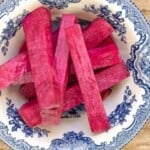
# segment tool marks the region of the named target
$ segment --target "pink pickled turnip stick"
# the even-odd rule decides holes
[[[94,48],[95,47],[104,40],[104,43],[107,43],[107,39],[109,42],[108,42],[109,44],[113,42],[112,38],[106,38],[112,33],[113,29],[109,23],[103,19],[101,18],[97,18],[99,19],[95,19],[91,24],[92,25],[89,25],[83,33],[85,39],[85,43],[86,43],[88,49]],[[54,32],[53,33],[53,42],[54,48],[57,47],[55,46],[57,42],[58,30]],[[19,79],[17,83],[13,83],[15,84],[19,84],[19,82],[24,83],[25,83],[24,80],[24,76],[23,79]],[[33,80],[29,77],[25,77],[27,83],[28,82],[32,81]],[[95,65],[94,68],[97,68]],[[107,44],[103,44],[101,45],[105,45]],[[105,27],[105,28],[103,27],[104,25]],[[96,36],[95,34],[96,32]],[[113,62],[112,60],[111,62]],[[115,46],[115,43],[114,44]]]
[[[71,54],[71,56],[75,70],[78,80],[81,91],[83,97],[86,110],[89,122],[91,129],[92,132],[100,132],[108,130],[110,126],[102,101],[101,95],[100,95],[98,86],[92,67],[85,44],[81,29],[81,27],[77,24],[67,29],[66,30],[66,36],[68,43],[69,50]]]
[[[103,70],[96,72],[95,75],[99,88],[100,92],[101,92],[109,88],[110,88],[118,83],[129,76],[129,71],[125,64],[122,61],[121,63],[114,65],[110,67],[106,68]],[[30,96],[33,95],[36,97],[36,93],[35,91],[34,84],[33,82],[31,83],[27,83],[21,87],[21,93],[26,97],[30,99]],[[69,98],[72,102],[73,101],[71,95],[75,96],[76,99],[79,99],[80,97],[80,92],[75,92],[79,90],[79,89],[78,85],[74,84],[73,85],[68,88],[70,89],[67,89],[66,94],[65,101],[68,101]],[[75,81],[73,81],[75,84],[76,79],[72,79]],[[31,94],[29,91],[32,91]],[[78,100],[76,101],[80,101],[82,100]],[[108,81],[109,78],[109,83]],[[71,80],[70,82],[72,82]],[[29,94],[27,93],[29,92]],[[68,103],[70,103],[69,101]],[[30,85],[31,84],[33,85]]]
[[[106,98],[111,94],[112,90],[110,87],[109,89],[107,89],[102,92],[101,93],[102,100],[104,101],[105,99]]]
[[[42,124],[42,119],[40,115],[40,109],[38,104],[38,100],[37,102],[36,98],[32,98],[31,100],[26,103],[22,105],[20,109],[19,108],[19,113],[22,118],[26,124],[30,127],[32,127],[36,126],[40,124]],[[81,93],[80,96],[81,96],[79,100],[79,98],[78,93],[75,94],[77,95],[73,95],[74,99],[73,100],[75,101],[71,101],[68,103],[65,102],[63,107],[62,112],[68,111],[73,108],[77,106],[82,103],[83,103],[83,99],[81,95]],[[103,95],[103,99],[104,98],[110,94],[109,89],[101,93]],[[78,88],[79,89],[79,93],[80,91],[81,90],[78,87],[76,91],[77,92],[78,92]]]
[[[19,85],[28,83],[33,82],[34,82],[32,77],[32,73],[31,70],[31,69],[27,71],[29,72],[27,72],[21,77],[14,82],[13,85]],[[29,63],[29,60],[28,61]]]
[[[119,51],[117,47],[116,47],[114,43],[112,43],[106,46],[101,47],[92,49],[90,50],[88,50],[88,52],[92,66],[94,70],[99,69],[106,67],[107,67],[120,63],[121,60],[119,55]],[[28,75],[30,76],[24,76],[20,79],[14,84],[18,84],[21,83],[19,84],[25,83],[32,82],[32,77],[29,72]],[[71,74],[75,74],[73,66],[71,66]],[[58,60],[61,62],[64,60],[62,59],[64,54],[62,56],[61,54],[61,59]],[[65,69],[65,64],[64,66],[62,65],[64,67],[60,67],[62,71],[63,70]],[[61,75],[60,76],[59,74],[60,78],[62,78]]]
[[[24,41],[19,50],[19,54],[20,53],[27,51],[27,46],[25,41]]]
[[[36,93],[34,83],[32,82],[29,83],[27,83],[20,86],[20,91],[23,96],[25,96],[25,98],[29,99],[27,100],[32,100],[34,98],[38,99],[36,97]]]
[[[99,91],[101,94],[103,98],[110,92],[106,90],[110,88],[111,88],[126,78],[129,77],[129,71],[125,64],[122,62],[119,64],[117,64],[108,68],[107,68],[102,71],[100,71],[95,74],[96,80],[98,84]],[[76,84],[72,86],[66,91],[64,111],[69,109],[71,104],[78,104],[83,103],[83,98],[79,87],[78,84]]]
[[[55,50],[56,48],[58,36],[58,32],[60,31],[57,30],[52,33],[53,49]],[[25,40],[19,50],[19,53],[26,51],[27,51],[27,45]]]
[[[128,69],[124,62],[123,61],[119,64],[117,64],[111,67],[107,67],[109,68],[102,70],[104,71],[100,71],[100,72],[95,74],[96,79],[99,87],[99,89],[107,89],[113,86],[129,76],[130,74]]]
[[[99,43],[97,47],[103,47],[109,45],[113,43],[114,45],[114,47],[115,45],[117,49],[117,46],[111,34],[110,36],[109,36],[101,42]]]
[[[114,65],[120,63],[121,61],[118,48],[116,46],[114,42],[110,44],[106,46],[106,45],[102,47],[95,48],[90,50],[88,50],[88,54],[93,68],[94,70],[99,69],[100,69]],[[71,74],[75,74],[73,66],[71,66]]]
[[[121,62],[119,51],[116,46],[113,43],[107,46],[97,48],[89,50],[88,52],[91,62],[92,66],[94,70],[99,69],[106,68],[104,67],[109,67],[113,65],[117,64]]]
[[[102,99],[103,99],[109,95],[111,91],[109,88],[110,88],[118,83],[129,76],[129,72],[127,68],[123,62],[122,63],[115,65],[97,73],[96,72],[96,77],[99,88],[99,90],[101,93]],[[77,83],[76,85],[71,86],[67,91],[66,94],[62,112],[64,112],[70,110],[70,109],[75,107],[82,103],[84,103],[82,95],[79,87]],[[23,110],[21,114],[22,117],[29,126],[31,126],[41,124],[41,122],[37,121],[39,120],[35,118],[40,118],[39,112],[36,110],[40,109],[37,102],[32,102],[32,99],[27,103],[23,105],[26,105],[21,107]],[[31,111],[31,114],[34,114],[35,120],[31,119],[29,114]],[[36,94],[34,99],[35,100],[36,98]],[[113,74],[110,72],[114,72]],[[109,79],[109,83],[108,81],[107,79]],[[33,84],[34,86],[34,83],[30,83]],[[34,87],[33,90],[34,92]],[[34,105],[36,106],[31,106]],[[103,85],[105,86],[102,86]],[[33,109],[34,108],[36,109]]]
[[[42,119],[40,113],[40,109],[38,103],[36,99],[33,99],[33,100],[22,105],[18,112],[19,112],[20,115],[24,121],[29,127],[33,127],[42,123]]]
[[[18,79],[22,77],[29,69],[30,71],[30,65],[27,57],[28,57],[26,52],[24,52],[16,56],[10,60],[5,63],[1,65],[0,66],[0,90],[1,90],[12,84]]]
[[[56,117],[59,123],[60,117],[58,113],[58,108],[60,107],[59,86],[58,88],[56,69],[55,65],[54,52],[52,44],[52,37],[51,22],[51,18],[50,13],[47,8],[41,7],[39,8],[35,10],[27,16],[25,18],[23,21],[23,28],[24,28],[27,45],[29,57],[30,65],[31,63],[32,76],[34,81],[36,92],[37,97],[40,109],[41,109],[41,115],[43,120],[50,120],[50,116],[52,115]]]
[[[102,18],[98,18],[94,20],[86,29],[87,30],[84,30],[83,34],[87,49],[90,49],[95,48],[95,47],[109,36],[110,36],[113,31],[114,31],[112,27],[107,21]]]
[[[65,33],[65,29],[71,26],[75,23],[76,19],[76,16],[72,14],[63,14],[62,17],[61,23],[59,31],[58,39],[55,53],[56,67],[57,75],[60,91],[61,106],[63,106],[64,101],[64,97],[66,88],[68,82],[69,70],[69,51],[66,39]],[[63,111],[61,110],[60,110],[61,112]]]
[[[105,20],[102,18],[98,18],[96,19],[89,25],[83,30],[83,34],[87,48],[90,49],[94,48],[99,45],[103,40],[104,42],[104,44],[106,40],[106,43],[108,39],[108,35],[109,37],[113,31],[113,29],[109,23]],[[53,46],[54,50],[56,49],[58,36],[59,30],[57,30],[52,33],[53,39],[52,37],[53,42]],[[20,52],[26,48],[26,44],[24,43],[20,50]],[[67,25],[67,22],[70,20],[67,20],[66,23]],[[69,13],[68,16],[70,15]]]
[[[63,107],[63,112],[67,111],[81,104],[82,102],[84,105],[84,102],[80,89],[78,85],[74,85],[73,87],[68,89],[66,93],[66,100]],[[110,95],[111,91],[110,89],[107,89],[101,92],[100,93],[102,97],[102,101],[103,100],[108,96]]]
[[[122,61],[121,63],[110,67],[105,69],[102,71],[97,72],[95,75],[97,83],[98,83],[99,91],[100,92],[104,95],[105,95],[105,90],[106,90],[114,86],[129,76],[129,71],[125,64]],[[83,98],[79,87],[78,84],[74,84],[67,89],[65,97],[64,109],[69,111],[70,105],[74,106],[83,102]],[[28,83],[27,85],[26,83],[25,90],[23,86],[23,89],[21,91],[22,94],[26,96],[24,97],[29,97],[29,99],[34,97],[30,97],[32,93],[32,95],[36,98],[36,94],[34,86],[34,83]],[[29,91],[33,91],[32,92],[28,94]],[[77,104],[76,105],[72,105],[75,104]],[[31,84],[33,85],[30,85]],[[27,89],[28,88],[30,89]],[[107,94],[107,91],[106,92]]]

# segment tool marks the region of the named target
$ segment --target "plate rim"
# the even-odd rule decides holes
[[[150,116],[150,111],[148,115],[147,114],[147,119],[146,120],[142,122],[140,129],[133,135],[134,136],[130,138],[132,139],[130,139],[125,143],[123,144],[125,145],[121,145],[120,148],[121,148],[125,146],[135,138],[136,136],[141,130],[147,121],[148,121]],[[133,5],[136,10],[138,11],[141,16],[142,18],[143,16],[144,22],[145,20],[147,24],[149,29],[150,29],[150,24],[146,17],[145,17],[143,13],[137,6],[133,1],[129,0],[128,0],[129,4],[130,2],[132,6]],[[6,140],[5,142],[3,138],[2,140],[0,136],[0,138],[3,142],[5,144],[11,148],[14,148],[10,146],[8,142],[7,144]],[[105,0],[108,1],[115,1],[118,2],[116,0]]]

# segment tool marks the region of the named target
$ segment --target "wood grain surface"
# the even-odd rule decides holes
[[[145,125],[143,128],[131,142],[126,145],[123,149],[124,150],[150,150],[150,119]],[[133,0],[133,1],[139,8],[150,22],[150,0]],[[0,150],[10,150],[12,149],[8,147],[4,142],[0,141]]]

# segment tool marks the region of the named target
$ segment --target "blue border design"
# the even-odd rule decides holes
[[[6,21],[6,28],[3,29],[0,37],[0,46],[1,52],[2,52],[5,57],[6,55],[8,50],[9,42],[10,39],[15,36],[16,32],[21,28],[21,24],[23,19],[27,14],[28,12],[25,10],[23,10],[23,13],[12,19],[9,19],[7,23]]]
[[[9,14],[9,12],[11,12],[16,8],[14,7],[19,6],[19,1],[23,1],[21,0],[4,0],[0,5],[0,19],[4,16]]]
[[[49,8],[53,8],[62,9],[68,7],[69,3],[78,3],[82,0],[39,0],[39,2],[43,4],[48,6]]]
[[[87,137],[87,141],[86,141],[84,137],[79,133],[69,132],[64,135],[63,139],[69,136],[74,137],[73,139],[76,139],[75,143],[76,142],[80,141],[81,139],[85,141],[85,142],[89,141],[90,141],[90,145],[91,144],[94,144],[95,148],[93,149],[104,150],[115,150],[120,148],[125,144],[132,139],[134,135],[138,133],[138,132],[142,127],[150,115],[150,90],[149,92],[150,86],[150,81],[147,82],[147,75],[149,78],[149,74],[147,71],[142,74],[139,73],[140,67],[137,65],[134,66],[130,64],[136,63],[137,59],[140,59],[139,56],[140,53],[145,54],[147,54],[147,48],[150,37],[150,26],[148,22],[146,21],[144,17],[132,2],[129,0],[123,1],[125,0],[106,0],[110,3],[115,3],[125,10],[126,14],[126,18],[130,20],[134,25],[135,28],[134,28],[137,34],[140,35],[139,41],[133,45],[132,44],[131,53],[131,57],[132,58],[128,59],[127,63],[130,69],[133,73],[133,78],[135,83],[145,91],[144,95],[142,96],[144,104],[140,106],[136,114],[136,115],[133,116],[134,120],[132,124],[127,128],[123,129],[117,136],[113,137],[113,141],[109,143],[100,143],[100,145],[95,145],[97,144],[93,143],[91,139]],[[13,147],[16,150],[24,150],[22,149],[28,150],[35,149],[39,149],[39,147],[34,148],[32,147],[23,140],[16,140],[16,139],[11,137],[11,136],[8,132],[7,126],[5,126],[1,121],[0,124],[0,138],[7,141],[9,145]],[[144,48],[144,50],[141,51],[141,48]],[[63,144],[64,143],[60,142],[60,147],[62,143]],[[142,45],[138,44],[142,42]],[[67,146],[69,146],[69,143],[67,143]],[[51,146],[48,148],[51,149]]]
[[[21,130],[25,135],[25,137],[34,137],[36,134],[38,138],[44,137],[44,136],[48,137],[48,134],[51,132],[45,129],[42,129],[37,127],[33,128],[30,128],[22,119],[18,112],[18,110],[12,102],[12,100],[8,98],[6,98],[7,109],[6,109],[9,122],[8,122],[11,127],[11,131],[14,132],[19,131],[17,130]]]
[[[117,5],[121,5],[124,10],[126,11],[126,18],[128,18],[134,25],[134,29],[136,32],[140,37],[138,42],[137,42],[131,46],[131,58],[127,60],[127,66],[128,64],[130,70],[133,72],[133,76],[134,82],[142,88],[144,89],[145,93],[142,97],[144,102],[144,104],[139,107],[135,116],[133,116],[134,118],[134,122],[126,129],[125,129],[121,132],[115,137],[114,137],[112,142],[108,145],[107,144],[106,149],[107,149],[111,148],[111,150],[120,148],[130,141],[140,130],[143,126],[146,121],[150,116],[150,80],[149,81],[145,80],[145,77],[148,77],[150,79],[149,72],[144,72],[144,74],[143,75],[139,75],[141,70],[137,67],[136,63],[137,59],[140,59],[137,57],[140,57],[140,53],[144,55],[148,55],[148,53],[149,49],[146,48],[150,46],[148,44],[150,41],[150,25],[143,15],[135,5],[129,0],[123,1],[125,0],[106,0],[109,1],[111,3],[116,3]],[[144,70],[146,69],[144,68],[143,68]],[[142,48],[142,52],[141,50]]]
[[[12,136],[10,133],[9,135],[8,128],[5,124],[0,121],[0,137],[2,140],[6,139],[8,140],[6,140],[9,145],[10,146],[15,150],[31,150],[32,148],[32,146],[28,144],[28,143],[23,140],[17,140],[16,138],[12,138]],[[39,150],[39,147],[35,147],[34,150]]]
[[[30,128],[22,119],[18,112],[18,110],[15,106],[11,99],[7,98],[6,97],[6,101],[7,109],[6,108],[8,118],[8,122],[12,132],[17,132],[15,131],[21,130],[25,135],[25,137],[34,137],[34,135],[38,135],[39,138],[44,136],[48,137],[49,131],[45,129],[41,129],[37,127],[33,128]],[[117,126],[119,124],[123,125],[123,122],[126,122],[126,116],[130,114],[131,108],[133,107],[133,103],[137,101],[136,98],[135,94],[134,96],[129,86],[126,86],[126,88],[123,97],[123,102],[117,105],[115,110],[108,116],[111,127]],[[83,104],[80,104],[80,105],[62,114],[62,118],[70,118],[81,117],[81,115],[85,113],[85,109]]]
[[[117,124],[121,124],[122,125],[125,121],[126,123],[126,116],[129,115],[130,112],[133,107],[133,103],[137,101],[136,98],[135,94],[134,96],[130,88],[129,87],[128,85],[125,90],[123,98],[123,102],[121,104],[117,105],[116,109],[112,112],[111,113],[109,116],[109,121],[112,127],[119,125]]]
[[[73,131],[65,133],[62,139],[54,139],[51,143],[49,148],[47,149],[49,150],[54,149],[52,150],[64,149],[68,147],[68,146],[73,148],[76,144],[76,147],[81,147],[84,149],[96,149],[100,146],[94,144],[93,140],[92,139],[88,137],[84,137],[84,133],[82,132],[76,133]],[[9,123],[11,127],[12,125],[12,132],[17,131],[19,128],[24,133],[27,138],[28,136],[33,137],[35,133],[36,135],[37,133],[38,137],[46,136],[48,135],[48,131],[44,129],[36,128],[29,128],[22,120],[18,113],[17,109],[9,98],[6,98],[7,102],[6,103],[8,107],[7,108],[7,115],[9,119]],[[122,124],[125,120],[126,122],[126,116],[130,113],[132,106],[133,102],[137,101],[135,97],[129,87],[128,85],[125,90],[123,98],[123,102],[117,106],[115,110],[110,114],[109,119],[111,126],[115,126],[119,124]],[[74,110],[73,114],[76,113],[80,115],[81,112],[82,114],[84,109],[83,104],[75,109]],[[22,139],[25,148],[30,148],[31,146],[23,140]],[[7,127],[4,127],[6,133],[7,131],[6,138],[8,134],[9,135]],[[68,117],[72,117],[68,112],[67,115]],[[101,144],[101,146],[106,146],[105,144]],[[5,136],[2,134],[0,133],[0,136]],[[12,140],[11,142],[7,142],[10,144],[11,144]],[[64,116],[66,117],[66,113]],[[20,140],[16,141],[19,142]],[[73,115],[74,118],[75,116]]]

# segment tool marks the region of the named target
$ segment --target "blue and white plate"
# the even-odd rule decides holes
[[[17,109],[26,101],[18,91],[18,87],[14,87],[12,86],[0,92],[0,138],[11,147],[16,150],[87,150],[85,149],[94,150],[115,150],[120,148],[129,142],[138,132],[143,126],[150,115],[150,28],[149,24],[144,17],[136,7],[130,0],[93,0],[89,1],[85,0],[11,0],[3,0],[0,5],[0,64],[2,64],[17,54],[19,48],[24,40],[24,36],[21,23],[25,16],[34,9],[42,5],[51,9],[52,9],[53,19],[56,19],[55,23],[59,23],[59,16],[63,13],[75,13],[80,19],[91,20],[98,16],[103,17],[111,23],[115,30],[113,34],[115,40],[120,50],[121,56],[129,68],[131,73],[130,77],[123,81],[113,88],[112,93],[104,102],[105,107],[112,127],[109,131],[98,134],[91,133],[88,123],[86,115],[82,106],[80,106],[64,114],[60,125],[47,127],[39,126],[31,129],[23,122],[19,115]]]

